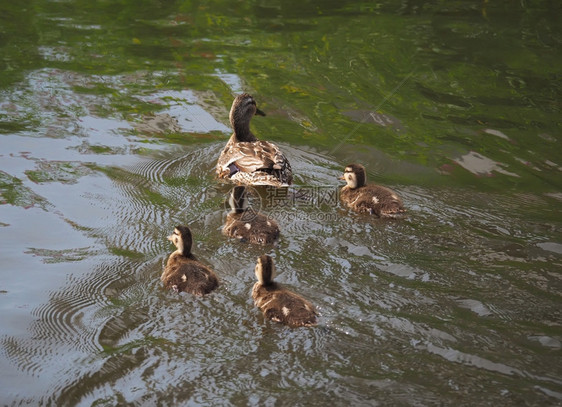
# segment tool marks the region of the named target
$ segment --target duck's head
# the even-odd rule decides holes
[[[235,186],[231,191],[229,199],[229,204],[233,212],[237,213],[241,213],[245,211],[248,207],[248,202],[246,188],[243,186]]]
[[[353,189],[361,187],[366,184],[366,170],[362,165],[358,164],[350,164],[345,167],[344,174],[340,179],[345,180],[349,188]]]
[[[268,285],[272,283],[275,276],[275,266],[271,257],[267,255],[263,255],[258,258],[257,263],[255,267],[255,274],[258,280],[261,285]]]
[[[181,254],[188,257],[191,253],[192,243],[192,235],[190,229],[186,226],[176,226],[172,234],[168,238],[176,247]]]
[[[250,135],[249,125],[251,118],[255,115],[265,116],[265,113],[258,109],[254,98],[250,94],[244,93],[239,95],[234,99],[229,116],[230,122],[236,135],[240,138],[244,139],[249,133]]]

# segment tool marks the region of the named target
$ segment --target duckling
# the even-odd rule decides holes
[[[258,140],[250,130],[250,120],[255,115],[266,115],[257,108],[255,100],[251,95],[244,93],[234,99],[229,116],[234,132],[222,152],[217,162],[216,171],[219,178],[233,180],[231,181],[249,185],[268,185],[278,187],[286,187],[292,183],[292,170],[288,160],[276,145],[267,141]]]
[[[344,175],[340,179],[345,180],[348,184],[342,188],[340,194],[341,201],[356,212],[367,213],[381,217],[387,217],[394,218],[405,212],[401,198],[393,191],[385,187],[373,184],[366,184],[366,172],[364,167],[359,164],[349,164],[345,169]]]
[[[258,280],[253,287],[252,293],[252,297],[256,306],[261,309],[265,317],[273,321],[288,325],[293,327],[308,326],[313,326],[317,324],[317,312],[314,306],[307,300],[301,296],[288,290],[273,281],[275,274],[275,266],[271,257],[267,255],[262,255],[257,261],[255,269],[255,273]]]
[[[177,250],[171,254],[161,277],[165,287],[179,292],[183,291],[202,296],[209,293],[218,287],[219,283],[217,276],[213,271],[198,261],[195,256],[191,253],[192,243],[192,235],[190,229],[186,226],[176,226],[172,234],[167,238],[176,246]]]
[[[274,243],[279,238],[279,228],[276,221],[266,216],[255,211],[251,208],[248,208],[248,204],[246,187],[242,186],[237,186],[232,189],[229,199],[229,203],[231,210],[228,214],[222,232],[225,236],[235,238],[257,244],[265,245]]]

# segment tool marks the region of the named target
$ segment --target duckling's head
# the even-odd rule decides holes
[[[192,243],[192,235],[190,229],[186,226],[176,226],[172,234],[168,238],[176,247],[181,254],[188,257],[191,253]]]
[[[244,139],[250,134],[249,125],[251,118],[255,115],[260,115],[265,116],[265,113],[258,109],[255,101],[253,97],[247,93],[243,93],[235,98],[232,105],[229,116],[230,122],[236,135],[240,138]]]
[[[233,212],[237,213],[241,213],[245,211],[248,207],[248,202],[246,188],[243,186],[235,186],[231,191],[229,199],[229,204]]]
[[[362,165],[358,164],[350,164],[346,166],[344,171],[344,175],[339,178],[346,181],[348,187],[352,189],[358,188],[364,186],[366,183],[366,170]]]
[[[255,274],[258,280],[261,285],[268,285],[272,283],[275,276],[275,266],[271,257],[267,255],[263,255],[258,258],[257,263],[255,269]]]

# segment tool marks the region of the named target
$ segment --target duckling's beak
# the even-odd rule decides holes
[[[166,238],[170,241],[172,241],[173,237],[173,235],[170,235]]]
[[[344,180],[345,182],[345,175],[341,175],[343,176],[338,177],[338,180]]]
[[[261,110],[256,108],[256,112],[255,115],[266,116],[266,114],[262,111]]]

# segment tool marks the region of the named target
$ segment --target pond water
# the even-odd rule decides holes
[[[4,405],[562,405],[562,265],[561,6],[554,2],[389,1],[385,5],[368,2],[232,2],[146,1],[96,2],[70,0],[0,4],[0,277],[0,403]],[[282,235],[278,246],[261,248],[229,240],[221,236],[225,197],[232,186],[215,180],[214,164],[231,131],[227,114],[235,94],[251,92],[268,116],[253,119],[252,129],[259,138],[275,141],[288,156],[295,174],[295,185],[285,194],[258,188],[252,202],[279,221]],[[250,299],[255,259],[266,252],[275,258],[280,283],[306,296],[321,311],[318,327],[293,329],[265,321]],[[158,278],[172,247],[166,238],[176,224],[189,224],[195,237],[194,253],[217,272],[222,283],[218,291],[204,298],[164,291]],[[366,166],[370,181],[389,186],[402,196],[409,214],[402,220],[379,220],[349,212],[337,203],[342,168],[354,161]]]

